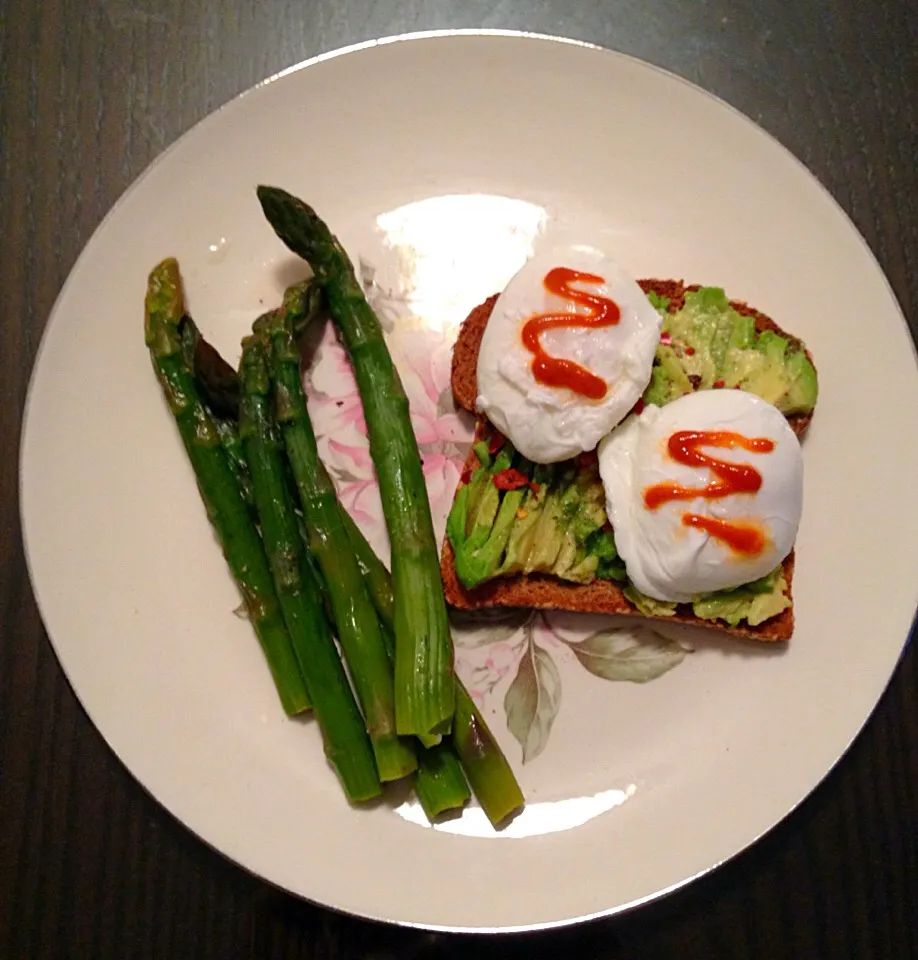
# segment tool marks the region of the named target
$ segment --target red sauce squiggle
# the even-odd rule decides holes
[[[735,552],[747,556],[756,556],[762,553],[766,544],[766,538],[761,528],[751,524],[738,523],[686,512],[682,518],[682,525],[698,528],[724,543]]]
[[[550,329],[581,327],[592,329],[618,325],[621,315],[620,308],[613,300],[573,288],[572,283],[601,284],[605,282],[603,277],[563,267],[556,267],[549,271],[542,282],[548,291],[587,308],[587,314],[557,313],[538,314],[526,321],[521,332],[523,345],[534,355],[531,368],[536,381],[547,386],[566,388],[591,400],[602,400],[609,388],[604,380],[574,361],[550,356],[541,345],[541,334]]]
[[[701,447],[716,447],[724,449],[742,448],[755,453],[770,453],[774,448],[774,442],[767,438],[747,438],[739,434],[727,431],[679,431],[672,435],[667,444],[668,453],[676,462],[693,467],[710,469],[718,479],[703,487],[688,487],[673,483],[661,483],[648,487],[644,492],[644,501],[647,509],[654,509],[667,502],[674,500],[689,500],[701,497],[708,500],[719,499],[735,494],[756,492],[761,488],[762,478],[758,470],[748,464],[734,463],[718,459],[704,452]]]
[[[718,478],[702,487],[689,487],[674,483],[660,483],[647,487],[643,493],[645,506],[651,511],[668,502],[701,498],[709,501],[743,493],[755,494],[762,486],[762,476],[756,468],[748,464],[725,461],[704,452],[703,447],[727,449],[741,448],[753,453],[764,454],[774,451],[775,442],[768,438],[748,438],[730,431],[678,431],[670,437],[667,444],[668,453],[673,460],[688,466],[708,469]],[[735,552],[747,556],[759,555],[767,544],[764,532],[752,524],[721,520],[687,512],[682,518],[683,525],[698,528],[724,543]]]

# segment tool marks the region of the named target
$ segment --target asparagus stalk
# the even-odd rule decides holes
[[[431,821],[447,811],[461,808],[470,800],[471,793],[459,759],[449,738],[441,738],[437,744],[426,744],[421,741],[417,747],[418,769],[415,781],[417,795],[425,814]],[[344,508],[339,508],[346,527],[355,530],[364,550],[385,576],[376,578],[381,589],[382,601],[390,610],[393,606],[391,584],[388,572],[379,560]],[[380,613],[380,627],[390,664],[394,670],[395,656],[395,643],[391,628],[391,619],[387,623]],[[361,562],[357,549],[355,549],[358,566],[368,582],[367,565]],[[375,596],[368,583],[368,589],[375,602]]]
[[[254,510],[254,498],[248,464],[246,460],[243,445],[239,435],[237,422],[229,419],[221,419],[214,417],[214,422],[222,444],[228,456],[231,469],[238,483],[244,499],[247,505]]]
[[[417,749],[418,768],[415,783],[418,796],[426,816],[432,820],[447,811],[463,807],[468,801],[471,794],[457,755],[448,739],[428,749],[420,744],[416,745]],[[321,572],[317,567],[313,567],[312,572],[322,594],[329,617],[333,620],[333,614],[326,584]],[[380,618],[380,627],[390,664],[394,667],[394,639]],[[363,545],[383,572],[388,582],[388,573],[376,557],[366,540],[360,535]],[[346,529],[356,528],[343,506],[340,511]],[[367,581],[366,568],[355,551],[358,566]],[[388,604],[392,605],[391,586],[389,582],[388,589]],[[373,595],[374,607],[377,599]]]
[[[292,324],[288,323],[284,311],[280,309],[265,329],[271,340],[276,411],[306,522],[312,552],[320,567],[328,589],[339,637],[364,714],[376,757],[380,778],[385,781],[399,779],[416,769],[417,763],[412,744],[400,739],[396,731],[393,678],[376,615],[342,523],[341,512],[333,484],[319,456],[314,433],[307,412]]]
[[[210,519],[220,540],[228,564],[242,592],[250,618],[263,650],[285,711],[292,716],[308,708],[309,697],[278,602],[267,557],[214,422],[200,398],[193,376],[184,363],[179,327],[185,312],[183,289],[177,262],[171,258],[159,264],[150,274],[145,303],[145,341],[150,351],[154,368],[180,433]]]
[[[455,677],[456,709],[451,740],[472,790],[492,824],[496,826],[523,805],[524,798],[510,766],[500,747],[461,681]],[[391,630],[393,622],[393,593],[389,572],[377,556],[359,528],[342,507],[346,528],[373,601],[384,627]],[[419,761],[423,768],[425,754],[433,751],[421,751]],[[418,793],[423,805],[422,788],[419,775]]]
[[[492,824],[496,827],[524,804],[523,794],[509,764],[500,747],[461,681],[456,677],[456,711],[452,740],[472,789],[482,808]]]
[[[281,309],[288,323],[292,327],[294,338],[298,342],[312,322],[321,313],[323,305],[322,289],[317,281],[312,277],[285,288]],[[253,330],[256,334],[264,334],[273,324],[276,311],[271,311],[254,321]]]
[[[218,418],[238,419],[240,386],[236,371],[203,336],[191,317],[185,314],[180,321],[179,328],[186,365],[193,373],[203,398],[210,411]]]
[[[427,818],[432,821],[444,813],[464,807],[471,797],[471,792],[458,757],[449,740],[445,740],[430,749],[418,744],[418,770],[415,781],[417,796]]]
[[[452,676],[452,647],[439,567],[439,560],[417,442],[410,422],[407,398],[388,350],[379,323],[366,300],[344,249],[312,209],[281,189],[260,186],[257,193],[266,216],[279,237],[293,251],[308,261],[324,290],[328,307],[353,363],[368,427],[371,455],[377,468],[382,502],[391,543],[395,604],[396,665],[395,678],[397,730],[402,734],[435,735],[449,731],[455,707],[455,691]]]
[[[392,635],[395,621],[395,607],[391,576],[388,570],[380,560],[351,516],[342,505],[341,512],[343,524],[372,601],[382,623],[387,631],[386,636],[393,662],[395,658],[394,639]]]
[[[252,336],[243,341],[241,372],[240,432],[252,480],[252,487],[262,533],[282,611],[322,734],[326,757],[338,775],[349,801],[364,801],[380,795],[381,789],[370,741],[339,657],[322,606],[322,599],[309,570],[285,474],[277,426],[271,413],[270,386],[264,344]]]
[[[445,743],[428,750],[419,746],[416,786],[419,798],[426,815],[432,819],[451,809],[462,807],[469,800],[470,792],[452,744]],[[295,334],[299,339],[317,309],[308,299],[317,288],[299,284],[285,291],[284,308],[290,322],[296,323]],[[229,419],[217,421],[224,444],[243,471],[242,479],[249,493],[251,503],[251,483],[236,426]],[[303,555],[315,584],[320,591],[327,616],[333,622],[334,614],[324,579],[310,551],[304,550]],[[388,603],[391,623],[392,595],[388,572],[379,562],[362,535],[359,540],[385,576],[385,582],[373,598],[374,603]],[[194,327],[194,337],[187,352],[188,363],[192,366],[200,335]],[[391,633],[383,631],[390,665],[394,665],[394,647]],[[372,591],[372,573],[355,553],[355,558],[368,586]],[[210,365],[204,368],[196,367],[197,376],[206,378],[211,370],[220,366]],[[301,537],[305,542],[309,537],[301,517],[296,517]],[[348,513],[342,509],[341,515],[346,527],[356,528]],[[264,333],[270,318],[259,318],[255,328]],[[238,382],[233,391],[238,398]],[[235,378],[237,373],[229,368]]]

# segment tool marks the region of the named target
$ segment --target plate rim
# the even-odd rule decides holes
[[[491,37],[569,45],[625,60],[676,81],[719,105],[781,150],[822,194],[857,240],[883,284],[905,330],[918,377],[918,334],[913,334],[898,298],[874,251],[848,213],[818,176],[788,147],[741,110],[714,93],[660,65],[622,51],[580,39],[533,31],[489,28],[446,28],[399,33],[353,43],[314,55],[270,75],[243,90],[199,118],[154,157],[126,187],[92,231],[69,270],[49,312],[32,363],[20,421],[18,463],[19,529],[29,586],[41,620],[41,625],[67,684],[98,735],[130,778],[175,822],[226,861],[277,890],[340,915],[404,928],[482,936],[546,931],[571,927],[624,914],[670,896],[746,853],[797,811],[825,782],[843,760],[875,714],[918,631],[918,607],[912,615],[911,624],[878,697],[825,770],[793,804],[775,817],[759,832],[727,856],[674,883],[639,898],[604,909],[564,919],[513,925],[485,926],[428,923],[359,912],[313,898],[274,881],[220,849],[168,807],[136,773],[110,742],[72,681],[45,620],[44,609],[36,587],[26,527],[24,501],[26,445],[37,371],[62,302],[97,236],[156,168],[202,125],[260,89],[320,63],[378,47],[408,42],[464,37],[473,38]]]

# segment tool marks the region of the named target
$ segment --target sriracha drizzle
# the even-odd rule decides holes
[[[675,483],[660,483],[647,487],[643,493],[645,508],[653,510],[670,501],[702,498],[709,501],[743,493],[756,493],[762,486],[762,477],[759,471],[749,464],[735,463],[719,459],[703,451],[702,447],[728,449],[741,448],[753,453],[764,454],[774,451],[775,442],[768,438],[748,438],[732,431],[679,431],[671,435],[667,443],[667,451],[673,460],[687,466],[709,469],[717,478],[703,487],[689,487]],[[683,525],[701,529],[725,544],[736,553],[751,556],[760,554],[765,548],[765,536],[761,529],[753,525],[722,520],[686,512],[682,518]]]
[[[591,400],[602,400],[609,388],[604,380],[574,361],[550,356],[541,345],[541,334],[549,329],[582,327],[596,329],[619,324],[621,310],[613,300],[571,287],[573,283],[601,284],[605,282],[603,277],[563,267],[556,267],[549,271],[542,282],[548,291],[587,308],[587,314],[555,313],[537,314],[526,321],[521,332],[522,343],[534,356],[531,367],[535,381],[547,386],[564,387]]]

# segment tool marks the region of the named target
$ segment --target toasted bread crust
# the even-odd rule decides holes
[[[451,544],[445,539],[441,556],[441,572],[447,602],[455,608],[518,607],[645,617],[625,597],[620,586],[614,582],[598,580],[586,585],[574,584],[551,576],[537,575],[496,578],[472,590],[465,589],[457,578]],[[476,413],[478,353],[484,331],[497,298],[496,294],[472,310],[461,326],[452,357],[451,386],[457,405]],[[743,624],[733,628],[722,621],[695,617],[690,604],[680,604],[675,615],[668,617],[649,617],[645,619],[710,628],[735,637],[766,642],[788,641],[793,633],[794,621],[792,586],[795,559],[793,551],[782,564],[787,586],[786,594],[792,605],[778,615],[755,627]],[[681,307],[686,293],[699,289],[698,285],[686,286],[682,281],[649,279],[638,282],[646,294],[652,291],[670,299],[673,312]],[[805,349],[801,341],[781,329],[771,318],[741,301],[729,301],[737,312],[754,318],[757,331],[771,330]],[[811,414],[791,415],[787,421],[798,437],[804,434],[812,418]],[[461,476],[468,477],[479,463],[471,450]],[[486,421],[480,417],[476,431],[476,440],[486,435]]]
[[[451,371],[451,387],[457,404],[470,412],[476,412],[477,392],[477,360],[482,337],[489,318],[497,299],[494,295],[472,310],[461,326],[453,353]],[[687,286],[681,281],[653,279],[637,281],[645,293],[654,292],[660,296],[670,298],[670,312],[678,310],[683,304],[686,293],[699,289],[699,284]],[[771,318],[741,301],[730,300],[731,306],[740,314],[754,317],[757,332],[770,330],[788,339],[792,345],[805,347],[800,340],[780,328]],[[811,413],[791,415],[787,421],[798,437],[802,437],[809,425],[812,417]],[[808,359],[813,362],[812,356],[806,351]]]

